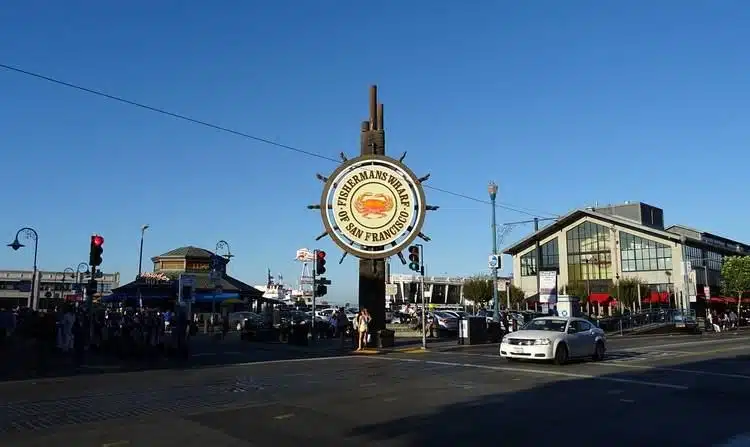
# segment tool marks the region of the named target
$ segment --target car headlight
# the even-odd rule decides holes
[[[550,341],[552,340],[545,338],[541,339],[538,339],[534,341],[534,345],[548,345],[552,342]]]

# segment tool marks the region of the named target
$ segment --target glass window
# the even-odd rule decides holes
[[[610,248],[610,228],[591,222],[583,222],[567,232],[567,238],[569,282],[588,280],[612,279],[612,268]]]
[[[559,246],[557,238],[555,238],[541,245],[540,247],[541,257],[540,255],[541,270],[555,270],[559,269]],[[536,261],[536,248],[535,248],[520,257],[521,265],[521,276],[534,276],[537,274]]]
[[[643,271],[651,271],[671,269],[672,247],[649,239],[642,238],[625,232],[620,232],[620,243],[622,266],[622,270],[626,272]]]

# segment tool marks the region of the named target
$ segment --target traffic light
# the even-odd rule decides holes
[[[409,259],[410,261],[409,268],[414,271],[419,272],[421,267],[420,258],[420,248],[415,245],[409,247],[408,252],[409,250]]]
[[[315,296],[317,297],[321,297],[326,295],[327,293],[327,286],[322,284],[320,284],[316,286],[316,291]]]
[[[101,235],[92,235],[91,237],[89,265],[95,267],[101,266],[102,261],[103,247],[104,239]]]
[[[316,275],[321,275],[325,273],[326,271],[325,265],[326,263],[326,258],[325,260],[326,255],[325,251],[320,250],[316,250],[316,267],[315,271]]]

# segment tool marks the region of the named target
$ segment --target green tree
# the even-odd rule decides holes
[[[582,309],[587,310],[588,304],[588,295],[586,286],[585,282],[579,281],[575,281],[577,282],[572,282],[566,285],[561,291],[563,294],[579,298],[579,302]]]
[[[512,307],[518,307],[524,302],[525,298],[525,294],[522,289],[512,284],[510,286],[510,301]]]
[[[463,288],[464,297],[469,300],[473,301],[477,305],[484,305],[492,299],[493,293],[493,280],[487,275],[483,275],[476,275],[469,278],[464,281]]]
[[[615,283],[611,286],[610,295],[621,303],[622,306],[633,309],[639,302],[639,287],[641,300],[648,293],[648,289],[645,283],[639,278],[623,278],[619,280],[619,288],[617,283]]]
[[[737,294],[738,304],[737,313],[740,314],[741,306],[741,301],[744,293],[750,291],[750,256],[734,256],[725,258],[724,259],[721,270],[722,281],[722,285],[726,294],[731,295]]]

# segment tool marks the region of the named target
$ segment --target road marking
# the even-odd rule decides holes
[[[277,420],[282,420],[291,418],[295,415],[292,413],[288,413],[290,414],[284,414],[273,417]]]
[[[380,351],[373,349],[363,349],[363,350],[356,351],[358,350],[352,351],[352,354],[359,355],[371,355],[378,354],[381,352]]]
[[[204,353],[196,353],[191,355],[191,357],[199,357],[214,356],[218,354],[216,353],[210,352],[206,352]]]
[[[608,392],[607,394],[613,395],[622,394],[624,390],[614,389],[609,391]]]
[[[746,375],[729,373],[723,373],[707,371],[677,368],[630,364],[617,362],[600,362],[598,363],[591,363],[591,365],[612,367],[619,368],[626,368],[670,372],[717,377],[738,379],[745,380],[750,380],[750,375]]]
[[[620,399],[620,402],[625,403],[635,403],[635,401],[630,399]]]
[[[365,383],[360,385],[360,387],[364,388],[365,387],[374,387],[378,385],[375,383]]]
[[[120,440],[122,441],[118,441],[110,443],[106,443],[102,444],[102,447],[120,447],[125,446],[130,444],[130,442],[126,440]]]
[[[742,341],[747,341],[747,337],[743,337],[739,338],[729,339],[724,338],[712,340],[693,341],[689,342],[674,343],[655,345],[641,345],[629,347],[618,347],[618,350],[624,350],[629,349],[636,350],[640,349],[649,350],[656,350],[663,348],[683,346],[706,345],[710,344],[731,343]]]
[[[413,354],[420,353],[424,353],[428,352],[427,349],[424,349],[420,347],[416,348],[402,348],[395,351],[395,352],[402,353]]]
[[[382,399],[384,400],[382,401],[386,402],[394,402],[398,400],[398,398],[394,397],[390,397]]]
[[[413,359],[405,359],[393,357],[374,357],[378,359],[402,362],[407,361],[448,366],[480,369],[506,372],[519,373],[525,373],[541,375],[572,378],[579,379],[587,379],[621,383],[671,389],[684,391],[689,389],[689,387],[681,385],[659,382],[642,381],[642,380],[593,375],[558,371],[523,368],[504,367],[476,364],[452,362],[433,361],[427,360],[422,361]]]

